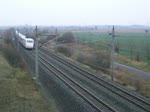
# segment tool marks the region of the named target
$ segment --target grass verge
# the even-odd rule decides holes
[[[150,64],[148,64],[144,62],[138,62],[125,57],[124,56],[116,55],[116,62],[121,63],[119,64],[123,64],[127,66],[128,66],[139,69],[140,70],[142,70],[146,72],[150,72]]]
[[[143,96],[148,97],[146,98],[150,98],[150,83],[149,79],[146,79],[142,77],[138,76],[134,74],[129,73],[119,69],[116,69],[115,72],[115,77],[114,75],[115,79],[115,83],[116,82],[124,86],[125,86],[130,89],[137,92]]]
[[[32,79],[31,75],[25,67],[21,68],[14,66],[10,65],[10,63],[6,59],[8,58],[4,58],[3,52],[1,50],[0,53],[0,112],[56,112],[55,107],[52,107],[54,106],[48,103],[48,102],[39,90],[39,86],[36,85]]]

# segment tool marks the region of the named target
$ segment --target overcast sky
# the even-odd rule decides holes
[[[131,25],[135,24],[142,25],[146,25],[150,26],[150,0],[0,0],[0,26],[9,25],[26,25],[24,24],[33,25]]]

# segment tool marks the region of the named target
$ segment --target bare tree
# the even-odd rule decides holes
[[[146,41],[145,48],[146,57],[147,59],[149,65],[150,63],[150,44],[147,42]]]
[[[69,43],[73,43],[74,42],[74,38],[75,38],[73,33],[71,32],[67,32],[65,33],[57,39],[57,42]]]
[[[40,32],[43,34],[47,34],[49,32],[48,29],[44,29]]]
[[[119,56],[120,50],[120,44],[118,40],[115,45],[115,52],[119,53],[118,54]]]
[[[136,52],[136,61],[140,61],[141,59],[140,51],[138,49]]]
[[[145,33],[149,33],[149,30],[147,29],[146,28]]]
[[[130,56],[133,61],[133,53],[135,46],[134,42],[132,41],[134,40],[130,40],[129,42],[130,52]]]
[[[11,40],[12,36],[11,29],[9,29],[5,31],[4,34],[4,42],[7,44],[12,44],[12,38]]]

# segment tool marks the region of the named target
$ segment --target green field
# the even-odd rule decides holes
[[[150,56],[150,34],[142,33],[115,33],[115,45],[117,50],[117,48],[119,49],[115,52],[121,55],[132,59],[135,60],[141,61],[148,62],[148,56]],[[108,32],[103,33],[101,32],[73,32],[73,33],[75,37],[75,41],[79,43],[81,43],[87,45],[96,49],[106,50],[110,51],[111,47],[111,43],[112,39],[111,34],[110,36]]]

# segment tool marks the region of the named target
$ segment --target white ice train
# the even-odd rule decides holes
[[[20,43],[26,48],[29,49],[33,49],[34,47],[34,40],[31,38],[25,38],[27,37],[16,30],[16,34]]]

